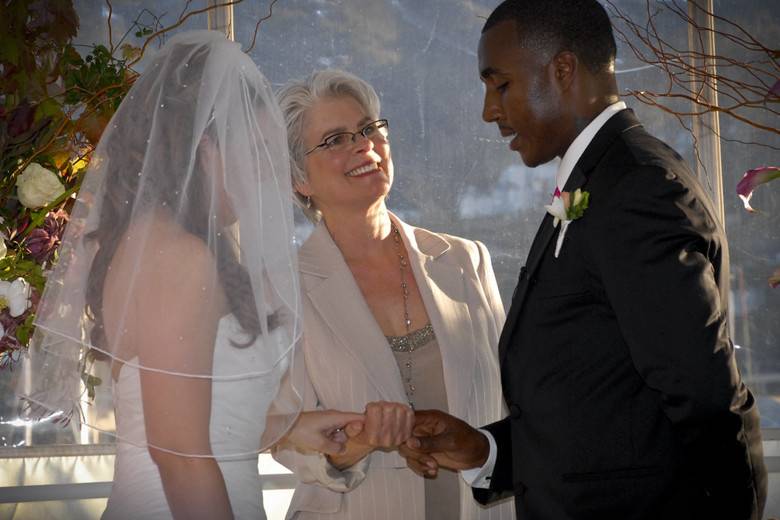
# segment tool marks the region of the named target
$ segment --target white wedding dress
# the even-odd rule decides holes
[[[213,453],[247,453],[240,457],[216,457],[226,485],[234,516],[238,519],[265,519],[257,454],[265,424],[266,413],[278,389],[280,378],[288,366],[281,363],[266,376],[242,379],[212,382],[212,396],[210,437]],[[107,519],[172,519],[158,470],[144,444],[146,440],[140,381],[136,357],[121,368],[118,379],[114,384],[114,402],[118,437],[113,488],[102,518]],[[286,335],[280,327],[267,335],[268,342],[279,342],[271,346],[258,339],[253,345],[243,348],[234,347],[230,340],[246,341],[237,319],[231,313],[220,320],[216,336],[213,373],[217,375],[267,371],[275,358],[273,354],[288,344]]]

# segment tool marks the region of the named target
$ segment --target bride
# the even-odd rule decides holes
[[[303,370],[293,362],[294,347],[300,336],[301,321],[285,127],[268,82],[238,46],[217,32],[195,31],[174,36],[155,56],[133,86],[106,129],[85,178],[64,239],[59,264],[50,277],[40,307],[30,356],[36,378],[32,392],[25,396],[33,416],[58,415],[79,420],[79,381],[85,358],[109,362],[112,379],[97,386],[97,400],[110,391],[115,407],[117,447],[114,483],[103,518],[264,518],[256,454],[277,441],[328,453],[343,450],[342,428],[349,422],[362,420],[362,415],[323,411],[300,414]]]

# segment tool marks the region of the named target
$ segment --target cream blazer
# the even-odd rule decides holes
[[[392,214],[408,252],[411,268],[440,347],[449,412],[476,427],[491,423],[505,416],[496,348],[505,316],[487,249],[480,243],[409,226]],[[305,409],[331,409],[362,412],[368,402],[381,400],[407,402],[397,363],[352,274],[324,224],[320,223],[299,251],[299,259],[304,305],[304,345],[301,350],[309,380],[304,393]],[[405,461],[397,452],[373,452],[353,467],[343,471],[336,470],[321,454],[303,454],[290,449],[276,449],[273,457],[296,473],[299,480],[287,515],[287,519],[425,520],[424,480],[407,468]],[[514,520],[514,504],[506,501],[487,508],[478,504],[463,480],[458,478],[460,485],[460,510],[462,520]]]

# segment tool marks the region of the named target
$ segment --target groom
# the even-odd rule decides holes
[[[411,467],[432,477],[439,466],[463,470],[480,503],[514,495],[519,519],[760,519],[767,489],[756,402],[740,378],[728,329],[728,250],[725,235],[709,197],[678,154],[649,133],[619,99],[614,70],[616,48],[608,16],[597,0],[507,0],[497,7],[485,23],[479,46],[479,68],[485,91],[483,119],[496,125],[528,166],[534,167],[560,157],[555,204],[563,221],[546,214],[521,272],[499,347],[504,393],[510,416],[479,431],[440,411],[418,411],[416,436],[405,451]],[[579,189],[584,195],[576,206],[573,193]],[[568,215],[559,211],[569,203]]]

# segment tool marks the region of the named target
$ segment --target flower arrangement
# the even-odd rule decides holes
[[[43,290],[47,272],[57,260],[56,252],[85,168],[105,126],[137,75],[128,67],[127,60],[136,57],[139,49],[126,45],[121,47],[122,57],[117,58],[104,46],[94,46],[83,58],[71,43],[78,30],[78,20],[72,2],[38,2],[31,0],[18,0],[0,6],[0,368],[12,368],[32,335],[36,306]]]
[[[104,129],[138,75],[132,67],[142,59],[151,43],[163,44],[167,33],[181,26],[192,16],[206,14],[224,5],[218,4],[196,9],[188,2],[177,18],[168,24],[147,9],[142,9],[117,42],[113,42],[111,2],[107,2],[108,45],[93,45],[82,57],[72,43],[80,25],[72,0],[45,2],[37,0],[14,0],[0,3],[0,369],[12,368],[32,336],[35,313],[49,271],[57,260],[57,250],[86,167]],[[83,377],[90,399],[99,380],[88,373],[86,358],[82,363]],[[254,47],[260,23],[271,17],[270,13],[258,21],[249,51]],[[137,44],[128,43],[132,34]]]

